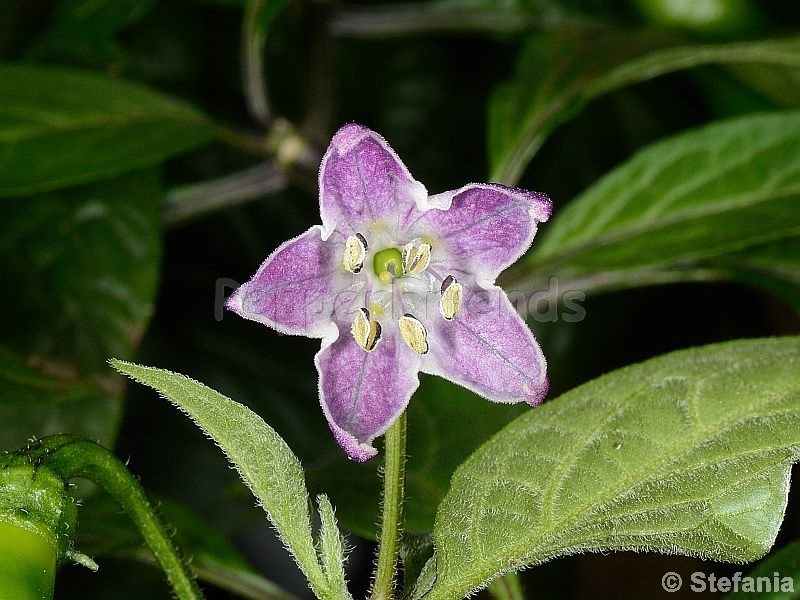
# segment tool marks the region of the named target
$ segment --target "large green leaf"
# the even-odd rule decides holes
[[[580,33],[563,32],[535,37],[528,44],[520,57],[518,72],[513,82],[502,85],[493,94],[489,110],[488,134],[491,180],[509,184],[516,183],[530,160],[553,130],[561,123],[571,117],[593,98],[623,87],[674,71],[715,63],[723,64],[770,65],[795,68],[800,67],[800,38],[707,45],[683,45],[676,38],[652,31],[626,32],[589,31]]]
[[[332,568],[331,551],[334,524],[332,510],[329,505],[322,506],[326,524],[322,543],[325,556],[325,571],[321,565],[312,533],[308,494],[302,467],[298,459],[280,436],[250,409],[185,376],[160,369],[114,360],[112,364],[120,372],[156,390],[189,416],[199,427],[219,445],[254,495],[303,571],[318,597],[339,599],[349,597],[340,572]]]
[[[800,458],[800,337],[732,342],[677,352],[611,373],[584,385],[519,418],[487,442],[456,471],[449,492],[439,508],[434,534],[437,579],[427,598],[461,598],[499,574],[575,552],[632,549],[685,554],[727,561],[752,561],[763,555],[773,544],[786,507],[791,464]]]
[[[746,117],[708,126],[653,145],[620,166],[556,214],[535,245],[531,257],[506,276],[506,285],[515,285],[523,275],[545,279],[553,275],[585,290],[629,287],[648,283],[698,278],[749,277],[768,276],[770,268],[776,271],[774,279],[797,280],[796,260],[777,251],[773,245],[783,239],[800,236],[800,164],[794,151],[800,143],[800,113],[790,112]],[[758,249],[752,256],[746,249]]]
[[[34,356],[37,362],[59,363],[59,369],[69,375],[71,371],[107,373],[106,361],[109,356],[130,358],[152,313],[158,278],[161,249],[159,220],[161,189],[157,175],[152,170],[127,176],[37,196],[18,202],[0,202],[0,272],[5,282],[13,282],[14,293],[9,295],[0,319],[0,338],[24,356]]]
[[[157,164],[172,156],[185,152],[211,140],[215,134],[215,128],[203,114],[186,104],[137,84],[94,73],[20,64],[2,64],[0,68],[0,197],[20,196],[106,178]]]
[[[121,413],[121,401],[109,392],[89,382],[60,379],[41,373],[31,368],[5,348],[0,347],[0,428],[0,451],[16,449],[23,446],[33,437],[69,432],[107,443],[112,441]]]
[[[0,449],[22,446],[27,438],[57,433],[74,433],[112,444],[120,415],[119,380],[107,377],[106,359],[111,354],[130,358],[150,318],[156,290],[161,249],[159,224],[160,186],[156,174],[150,171],[33,197],[23,202],[0,202],[0,275],[13,286],[0,317],[0,337],[9,348],[3,351],[0,373]]]

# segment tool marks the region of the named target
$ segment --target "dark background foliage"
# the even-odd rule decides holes
[[[66,430],[88,435],[114,447],[176,523],[189,552],[220,564],[251,565],[302,598],[309,595],[299,574],[271,533],[260,510],[219,453],[182,415],[144,388],[126,388],[104,363],[107,357],[129,358],[188,374],[253,408],[285,438],[307,468],[310,490],[329,492],[354,546],[348,568],[356,595],[368,588],[379,496],[378,460],[364,467],[347,463],[333,441],[318,405],[313,357],[318,341],[283,336],[220,311],[221,297],[249,276],[276,245],[318,222],[315,163],[333,131],[344,121],[359,121],[382,133],[431,192],[490,178],[490,124],[503,117],[492,108],[520,91],[546,88],[568,57],[551,40],[604,36],[621,47],[628,33],[649,26],[648,44],[668,35],[684,44],[715,44],[790,35],[800,26],[800,8],[791,0],[719,2],[729,11],[709,22],[687,21],[669,7],[686,3],[650,0],[458,0],[386,5],[311,1],[273,2],[257,27],[266,30],[265,75],[274,118],[266,126],[249,117],[240,68],[244,0],[6,0],[0,4],[0,268],[5,289],[0,321],[0,446],[18,448],[31,436]],[[756,65],[747,76],[733,68],[709,65],[666,75],[602,95],[553,131],[523,174],[519,185],[547,192],[558,209],[648,143],[717,119],[800,104],[797,72]],[[721,340],[799,332],[796,297],[773,286],[755,287],[735,281],[682,283],[588,295],[582,322],[531,322],[550,361],[553,396],[612,369],[672,350]],[[452,471],[481,442],[525,409],[491,405],[440,380],[426,379],[410,410],[408,530],[421,534],[429,530]],[[77,538],[102,566],[98,574],[67,566],[58,575],[58,598],[168,598],[161,574],[149,565],[123,518],[99,495],[88,489]],[[522,576],[531,597],[634,598],[659,594],[664,570],[730,573],[733,567],[690,559],[624,554],[564,558]],[[15,127],[30,118],[52,126],[47,138],[15,140]],[[287,160],[291,127],[304,142],[307,159]],[[799,534],[794,496],[779,544]],[[102,120],[71,135],[69,113]],[[607,69],[591,51],[575,62],[581,70]],[[234,597],[212,585],[205,585],[210,598]],[[64,74],[76,69],[91,76],[79,82]],[[216,542],[219,534],[242,553]],[[118,88],[120,80],[145,87]]]

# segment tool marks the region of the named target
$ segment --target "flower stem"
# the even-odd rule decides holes
[[[211,180],[180,187],[169,191],[166,196],[162,213],[162,224],[168,229],[176,227],[220,209],[224,209],[277,192],[288,185],[287,177],[269,161],[235,173]]]
[[[242,32],[242,72],[244,93],[251,116],[261,125],[268,126],[271,119],[271,113],[267,94],[264,70],[264,57],[266,34],[266,27],[263,23],[265,11],[268,5],[268,0],[248,0],[245,7],[245,14]]]
[[[269,151],[263,140],[258,137],[247,132],[243,132],[233,127],[226,125],[220,125],[218,128],[218,136],[220,142],[245,154],[261,157],[269,156]]]
[[[406,455],[406,416],[405,411],[386,432],[385,441],[385,461],[382,527],[380,532],[378,561],[370,600],[392,600],[397,571],[398,551],[402,527],[402,508],[404,489],[404,478]]]
[[[78,439],[67,440],[61,437],[58,447],[48,452],[41,462],[66,481],[75,477],[86,478],[99,485],[114,498],[132,519],[164,571],[178,600],[202,600],[202,595],[185,565],[164,526],[155,513],[142,488],[121,462],[107,449],[91,441]]]

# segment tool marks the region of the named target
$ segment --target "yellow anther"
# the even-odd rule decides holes
[[[358,273],[362,270],[368,246],[365,238],[359,232],[354,235],[349,236],[346,242],[343,258],[343,266],[349,272],[354,273]]]
[[[462,305],[463,299],[463,288],[461,284],[457,282],[453,276],[451,275],[446,277],[441,286],[440,310],[445,319],[452,320],[456,317]]]
[[[427,331],[423,324],[411,314],[406,314],[398,320],[399,329],[402,337],[406,344],[413,350],[419,354],[423,355],[428,352]]]
[[[381,337],[382,328],[379,322],[371,318],[369,310],[365,308],[361,308],[356,314],[355,318],[351,327],[351,334],[359,346],[363,349],[368,352],[375,348]]]
[[[423,272],[429,265],[431,258],[431,244],[423,242],[421,243],[410,242],[405,245],[403,249],[402,256],[403,267],[406,274],[417,274]]]

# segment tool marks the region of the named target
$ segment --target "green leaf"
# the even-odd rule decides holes
[[[732,342],[677,352],[611,373],[577,388],[514,421],[473,454],[455,473],[449,493],[439,507],[434,534],[437,579],[427,598],[461,598],[502,573],[577,552],[633,549],[685,554],[718,560],[742,562],[758,559],[773,545],[786,507],[791,464],[800,458],[800,337]]]
[[[138,382],[153,388],[186,414],[209,436],[216,442],[237,470],[245,483],[255,496],[308,580],[315,594],[321,598],[338,598],[348,597],[347,591],[335,586],[337,581],[329,579],[318,560],[315,541],[312,535],[308,494],[301,464],[280,436],[250,409],[185,376],[167,371],[112,359],[114,368]]]
[[[188,151],[212,140],[216,128],[202,113],[182,102],[160,94],[141,85],[90,72],[4,63],[0,68],[0,197],[21,196],[111,177],[161,163],[166,159]]]
[[[344,542],[342,535],[338,527],[333,507],[325,494],[317,496],[320,519],[319,548],[319,554],[322,566],[328,580],[335,589],[347,590],[344,568],[345,559]]]
[[[709,45],[680,45],[677,38],[653,31],[625,32],[588,31],[580,33],[564,32],[532,38],[522,53],[515,81],[500,86],[493,94],[489,109],[488,130],[491,180],[514,185],[533,156],[556,127],[576,114],[589,100],[617,89],[671,72],[707,64],[756,64],[800,68],[800,38],[793,38]]]
[[[411,600],[419,600],[425,596],[432,588],[436,579],[436,563],[435,556],[433,556],[424,565],[413,587],[409,596]]]
[[[399,553],[402,564],[403,597],[410,596],[414,589],[425,585],[420,579],[426,566],[432,557],[434,552],[432,533],[415,534],[404,531],[400,542]]]
[[[518,574],[514,572],[508,572],[491,583],[487,588],[490,596],[495,600],[525,600],[525,596],[520,578]]]
[[[146,172],[33,197],[23,202],[0,202],[0,274],[5,282],[13,282],[14,294],[8,294],[5,310],[0,315],[0,336],[9,348],[2,352],[3,365],[0,376],[0,421],[5,425],[0,435],[0,448],[20,447],[29,437],[60,433],[73,433],[112,444],[121,414],[120,379],[107,376],[106,360],[109,355],[131,356],[150,318],[156,290],[161,249],[159,222],[160,184],[154,171]]]
[[[5,348],[0,347],[0,444],[0,450],[13,450],[24,446],[30,438],[67,432],[108,443],[112,441],[122,412],[120,400],[111,393],[89,382],[60,379],[43,374],[31,368]]]
[[[109,356],[130,358],[151,316],[157,287],[161,249],[159,218],[161,187],[155,172],[148,171],[128,176],[28,198],[23,202],[0,202],[0,270],[3,280],[14,284],[14,293],[10,294],[0,318],[0,337],[21,355],[34,356],[37,362],[58,363],[49,367],[73,378],[75,370],[84,373],[107,373],[106,361]]]
[[[786,600],[795,599],[800,596],[800,540],[795,540],[767,557],[752,570],[745,575],[754,579],[765,576],[773,584],[775,575],[779,573],[779,581],[783,584],[783,578],[791,578],[793,592],[781,592],[780,589],[767,592],[743,591],[741,583],[738,592],[731,592],[725,596],[725,600],[756,600],[760,599],[777,600]]]
[[[563,209],[557,211],[527,262],[506,277],[506,285],[514,285],[524,273],[544,280],[552,276],[572,281],[571,287],[584,290],[615,289],[665,281],[731,278],[736,269],[762,269],[770,263],[778,271],[790,269],[789,278],[796,277],[796,259],[773,254],[773,243],[800,235],[800,165],[793,150],[800,141],[800,113],[789,112],[746,117],[708,126],[650,146],[598,182]],[[762,248],[751,257],[747,248]]]

